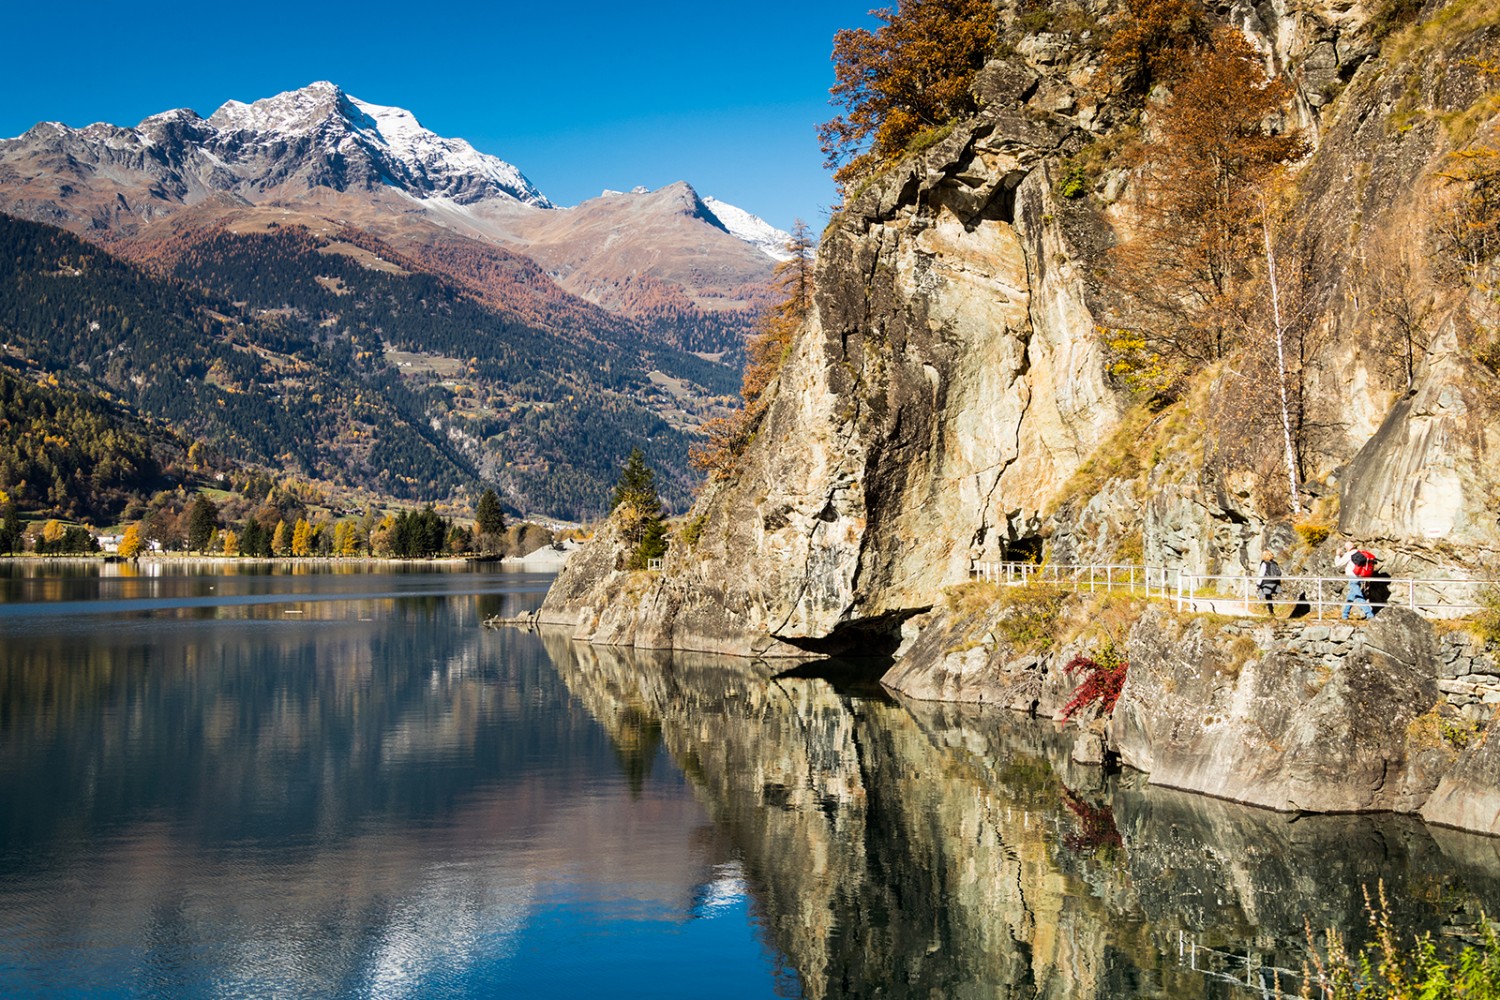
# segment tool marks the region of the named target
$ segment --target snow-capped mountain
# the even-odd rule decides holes
[[[18,213],[49,221],[128,230],[140,223],[223,194],[255,205],[325,189],[333,191],[392,191],[420,201],[433,200],[464,206],[497,202],[546,209],[553,205],[514,165],[476,150],[464,140],[443,138],[426,129],[408,111],[361,102],[329,82],[320,82],[250,104],[230,100],[206,120],[190,109],[177,109],[148,117],[133,129],[98,123],[79,130],[56,123],[42,123],[16,139],[0,141],[0,187],[25,190],[37,212],[17,204]]]
[[[514,165],[477,150],[465,140],[444,138],[424,128],[410,111],[368,103],[347,95],[334,84],[324,81],[247,105],[229,100],[205,121],[216,134],[207,145],[216,153],[228,153],[234,162],[252,162],[260,151],[280,154],[289,145],[313,138],[317,144],[308,152],[366,162],[376,173],[375,181],[393,186],[419,198],[444,197],[463,205],[491,197],[507,198],[546,209],[553,205]]]
[[[562,290],[608,310],[677,330],[693,345],[751,323],[776,260],[784,258],[786,234],[734,206],[701,198],[687,182],[597,198],[562,211],[537,189],[518,168],[459,139],[445,138],[425,129],[408,110],[365,102],[325,81],[250,103],[230,100],[206,118],[186,108],[153,115],[131,128],[99,123],[78,130],[58,123],[41,123],[16,139],[0,140],[0,212],[61,226],[116,247],[128,243],[141,259],[177,252],[187,233],[206,234],[218,227],[299,226],[316,231],[343,229],[369,234],[421,259],[489,259],[485,246],[528,257]]]
[[[309,198],[327,206],[344,193],[381,199],[389,195],[416,201],[439,226],[477,232],[508,242],[545,222],[524,218],[526,209],[557,208],[515,165],[477,150],[466,140],[442,137],[423,127],[411,111],[362,101],[324,80],[248,104],[230,99],[206,119],[185,107],[150,116],[133,128],[97,123],[78,130],[55,122],[41,123],[18,138],[0,141],[0,208],[26,217],[92,231],[130,234],[153,220],[226,196],[236,204],[266,205],[305,204]],[[787,234],[746,211],[713,198],[703,198],[701,220],[778,261],[786,259]],[[639,187],[631,195],[655,194]]]
[[[750,244],[777,261],[789,260],[793,255],[787,248],[790,234],[773,226],[762,219],[742,209],[706,195],[702,201],[718,219],[729,233]]]

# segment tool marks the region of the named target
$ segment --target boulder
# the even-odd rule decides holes
[[[1149,773],[1149,782],[1283,811],[1312,812],[1417,811],[1436,783],[1441,770],[1408,746],[1407,726],[1437,703],[1434,632],[1428,623],[1401,609],[1390,609],[1361,632],[1343,656],[1311,655],[1302,628],[1284,625],[1219,625],[1203,618],[1182,619],[1160,610],[1149,611],[1129,639],[1130,672],[1111,725],[1111,738],[1125,764]]]

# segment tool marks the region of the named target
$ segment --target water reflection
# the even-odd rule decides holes
[[[790,958],[809,997],[1036,996],[1049,997],[1228,997],[1290,988],[1308,953],[1303,920],[1363,938],[1362,888],[1384,880],[1403,931],[1472,929],[1480,905],[1500,901],[1500,869],[1493,842],[1447,831],[1435,834],[1410,818],[1369,816],[1292,818],[1115,779],[1069,761],[1064,747],[1049,730],[1010,714],[841,693],[821,680],[779,677],[746,662],[587,647],[553,636],[547,645],[567,685],[625,747],[656,730],[739,853],[772,939]]]
[[[1051,730],[1007,713],[914,703],[734,659],[640,654],[478,626],[481,616],[535,607],[546,581],[517,575],[317,574],[286,578],[254,573],[161,578],[150,609],[59,615],[26,600],[0,620],[0,994],[102,991],[130,995],[571,995],[887,997],[1238,997],[1285,981],[1306,959],[1303,918],[1360,934],[1361,888],[1384,879],[1404,929],[1466,934],[1483,905],[1500,910],[1500,843],[1387,817],[1291,818],[1155,788],[1073,764]],[[110,599],[112,583],[96,574],[66,584],[79,610]]]
[[[478,628],[485,606],[534,607],[542,591],[513,576],[499,582],[432,578],[387,597],[390,582],[368,577],[338,600],[222,605],[206,618],[197,609],[0,623],[0,970],[0,994],[17,995],[102,991],[126,995],[432,996],[483,993],[539,995],[558,982],[593,993],[621,974],[645,981],[653,953],[676,942],[704,957],[680,979],[691,992],[729,968],[756,997],[775,992],[778,973],[759,945],[735,859],[726,842],[645,733],[627,766],[595,720],[568,695],[535,637]],[[230,586],[220,577],[170,587]]]

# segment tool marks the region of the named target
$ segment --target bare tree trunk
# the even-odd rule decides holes
[[[1286,466],[1289,484],[1291,508],[1297,515],[1302,513],[1299,494],[1287,386],[1287,373],[1284,344],[1285,334],[1280,305],[1278,276],[1275,258],[1266,215],[1263,206],[1262,224],[1272,301],[1278,366],[1281,418],[1284,440]]]

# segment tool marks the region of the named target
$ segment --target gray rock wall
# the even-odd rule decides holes
[[[1388,609],[1370,623],[1291,622],[1173,614],[1161,608],[1146,608],[1128,633],[1129,677],[1107,728],[1087,710],[1072,723],[1075,759],[1096,762],[1109,755],[1146,774],[1149,783],[1290,812],[1420,812],[1429,822],[1500,834],[1500,736],[1491,737],[1500,697],[1500,662],[1482,643],[1463,631],[1442,631],[1400,607]],[[992,704],[1054,720],[1081,680],[1062,669],[1075,654],[1093,655],[1106,635],[1099,603],[1081,595],[1070,599],[1057,626],[1059,641],[1041,653],[1018,650],[1004,638],[1003,611],[961,612],[947,604],[910,623],[908,643],[882,683],[912,699]]]

